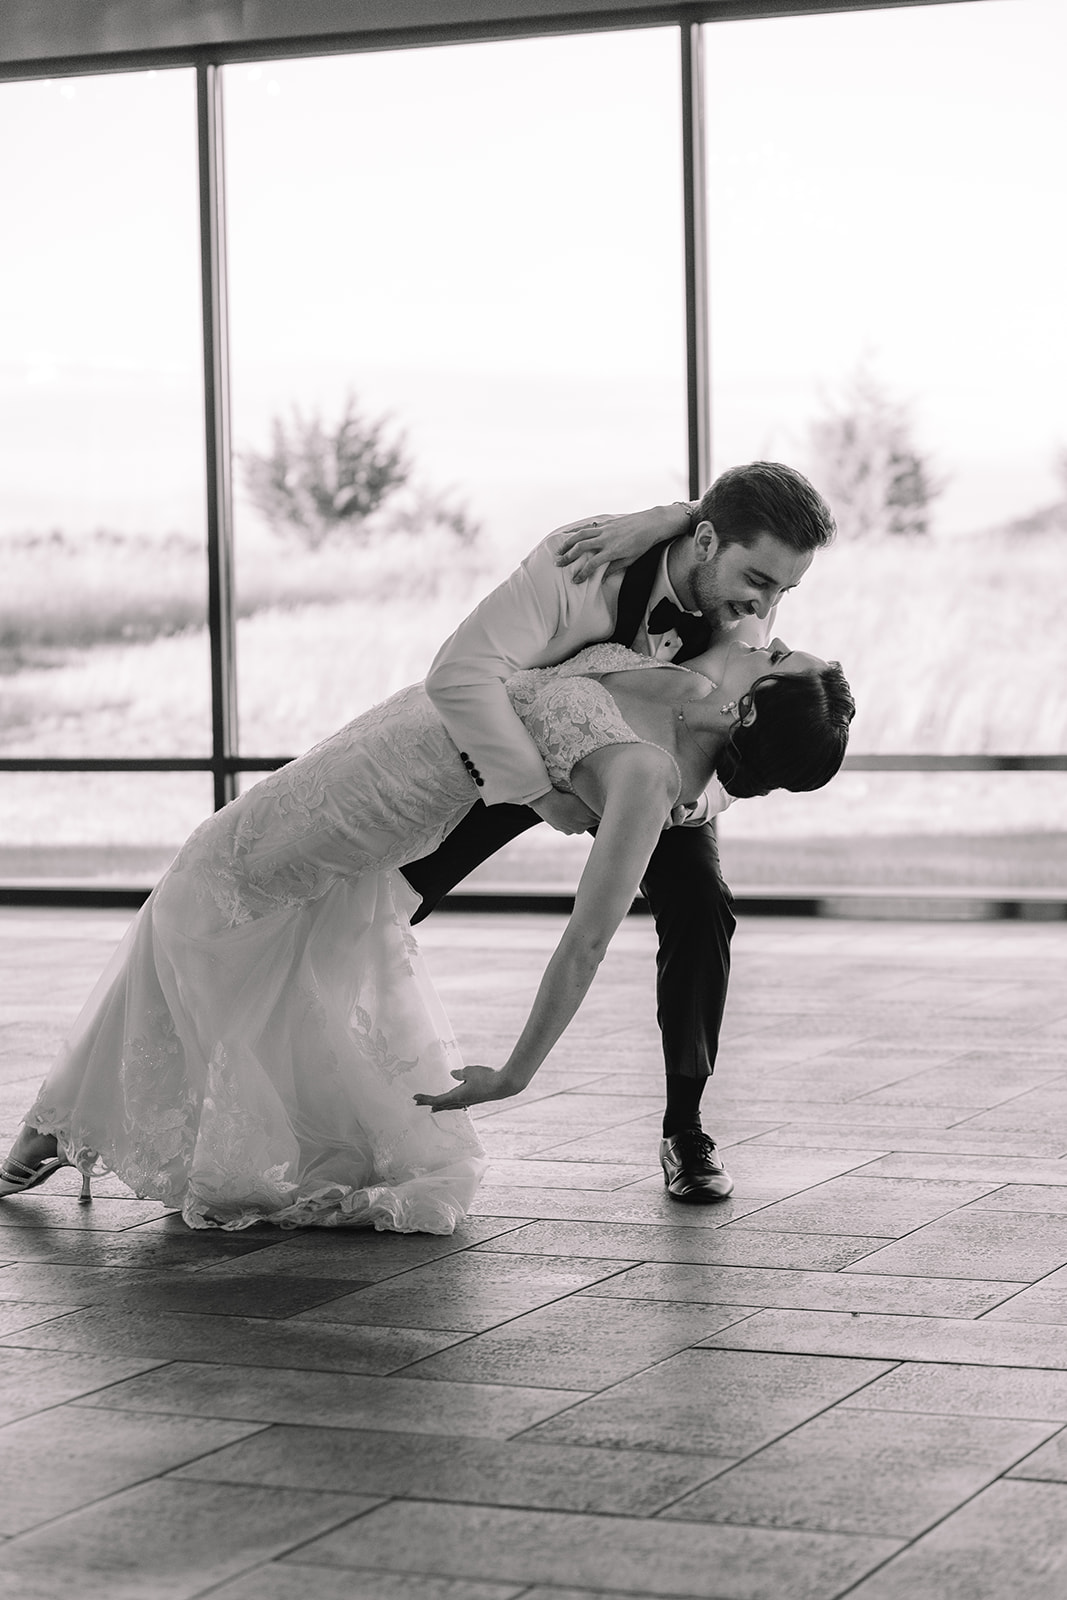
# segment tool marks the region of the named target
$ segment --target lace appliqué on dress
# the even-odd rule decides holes
[[[212,1053],[182,1213],[189,1226],[232,1225],[247,1218],[258,1220],[287,1206],[297,1186],[290,1178],[296,1162],[298,1147],[285,1118],[276,1115],[277,1097],[261,1086],[261,1102],[257,1105],[247,1093],[247,1081],[241,1083],[222,1044]]]
[[[121,1171],[123,1180],[140,1196],[173,1205],[181,1202],[195,1142],[200,1109],[199,1099],[188,1078],[183,1048],[169,1011],[163,1005],[140,1011],[140,1032],[122,1042],[117,1065],[117,1094],[114,1104],[114,1119],[102,1119],[102,1130],[89,1142],[82,1118],[63,1113],[44,1099],[48,1081],[26,1119],[40,1131],[54,1133],[66,1158],[81,1171],[91,1171],[98,1163],[109,1171]]]
[[[339,880],[400,865],[431,853],[474,803],[478,791],[422,686],[415,684],[368,711],[207,820],[182,847],[170,871],[193,873],[199,893],[235,928],[286,908],[308,905],[324,896]]]
[[[164,1007],[144,1017],[144,1030],[125,1044],[120,1071],[125,1109],[124,1165],[130,1176],[125,1179],[137,1192],[173,1203],[181,1194],[194,1147],[200,1106],[186,1073],[184,1052],[170,1013]],[[101,1159],[112,1169],[117,1155],[111,1150],[100,1150]]]
[[[393,1081],[414,1071],[418,1065],[418,1059],[403,1060],[391,1050],[385,1034],[375,1026],[369,1013],[361,1007],[356,1006],[350,1019],[350,1026],[364,1053],[367,1064],[385,1079]]]
[[[620,644],[602,643],[585,648],[569,660],[551,667],[524,670],[507,679],[505,687],[515,710],[539,748],[554,787],[573,793],[569,774],[580,759],[598,749],[620,744],[655,744],[636,733],[623,716],[610,692],[596,678],[603,673],[655,668],[658,664]],[[681,776],[672,752],[665,750],[673,765],[681,789]]]

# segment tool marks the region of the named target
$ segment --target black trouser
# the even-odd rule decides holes
[[[714,829],[708,826],[668,829],[657,844],[640,887],[653,913],[659,944],[657,960],[657,1019],[661,1030],[666,1073],[700,1079],[710,1075],[714,1067],[730,969],[730,941],[735,925],[731,894],[722,878]],[[504,804],[487,808],[479,801],[432,855],[400,869],[423,901],[412,921],[421,921],[454,886],[505,844],[541,820],[529,807]]]

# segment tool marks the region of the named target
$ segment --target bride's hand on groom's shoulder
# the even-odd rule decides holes
[[[494,1069],[478,1064],[472,1064],[451,1072],[453,1078],[459,1080],[456,1088],[438,1095],[416,1094],[413,1099],[417,1105],[427,1107],[433,1112],[466,1109],[473,1105],[508,1097],[518,1092],[518,1087],[508,1082],[502,1069]]]
[[[627,514],[590,518],[565,526],[555,557],[557,566],[570,567],[569,577],[573,583],[580,584],[592,576],[599,567],[610,564],[626,567],[654,546],[668,541],[689,531],[691,518],[688,506],[681,503]]]
[[[570,568],[568,575],[573,583],[580,584],[593,575],[597,568],[608,563],[615,558],[613,553],[615,541],[613,532],[619,521],[626,522],[629,518],[610,515],[601,515],[595,518],[586,518],[565,526],[555,556],[556,566]]]

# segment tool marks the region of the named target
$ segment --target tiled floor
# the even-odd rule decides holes
[[[623,1596],[769,1600],[1062,1600],[1067,1590],[1067,934],[1064,924],[930,924],[748,920],[740,926],[722,1066],[705,1105],[737,1181],[735,1198],[714,1209],[668,1203],[656,1163],[660,1095],[649,923],[630,920],[578,1021],[525,1096],[479,1118],[493,1163],[472,1219],[451,1239],[332,1232],[197,1234],[106,1181],[91,1209],[77,1206],[71,1175],[0,1207],[0,1595],[27,1600],[304,1600],[620,1600]],[[59,1037],[126,922],[122,914],[14,910],[0,914],[0,1133],[9,1138]],[[551,918],[437,917],[422,937],[469,1056],[494,1060],[515,1031],[559,924]]]

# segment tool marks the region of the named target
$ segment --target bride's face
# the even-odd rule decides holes
[[[739,642],[732,645],[728,651],[718,690],[726,702],[738,701],[760,680],[769,677],[800,675],[817,670],[828,665],[822,659],[808,653],[791,650],[781,639],[775,638],[767,646],[755,647]]]

